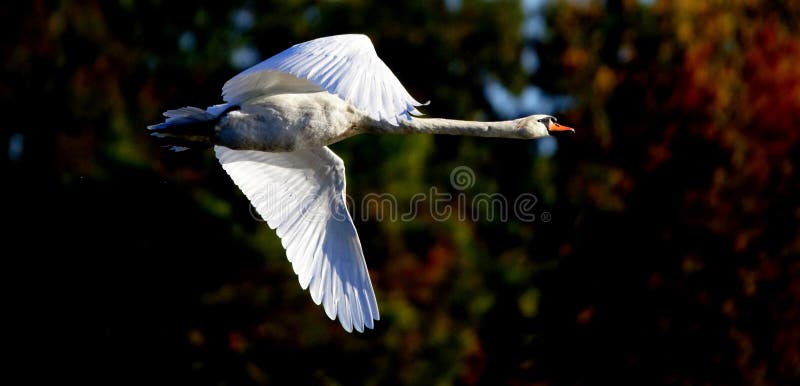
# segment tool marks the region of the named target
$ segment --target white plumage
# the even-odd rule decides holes
[[[190,107],[166,111],[166,122],[149,127],[153,136],[174,142],[172,148],[179,151],[198,143],[213,143],[216,155],[224,169],[280,238],[302,287],[309,290],[314,303],[323,305],[326,314],[332,319],[338,318],[345,330],[372,328],[380,316],[358,235],[345,204],[345,174],[343,161],[326,146],[350,136],[365,132],[401,134],[424,133],[516,138],[535,138],[548,135],[552,131],[575,131],[555,123],[555,118],[545,115],[535,115],[510,121],[482,122],[410,117],[421,114],[414,107],[422,105],[412,98],[392,72],[377,55],[368,37],[361,35],[342,35],[322,38],[298,44],[236,75],[222,86],[224,103],[204,110]]]
[[[216,145],[215,152],[223,167],[271,227],[276,229],[303,289],[309,288],[313,301],[323,306],[331,320],[337,317],[345,330],[362,332],[364,327],[373,328],[373,321],[380,318],[376,300],[357,233],[345,205],[345,176],[343,161],[327,147],[283,153],[235,150]],[[241,105],[270,95],[327,91],[354,105],[374,119],[397,124],[398,117],[405,118],[419,113],[414,107],[422,105],[412,98],[392,72],[377,55],[369,38],[364,35],[338,35],[298,44],[246,70],[227,81],[223,87],[223,99],[230,104]]]
[[[223,100],[233,104],[241,104],[254,97],[292,92],[311,92],[324,90],[336,95],[363,111],[376,120],[384,120],[396,125],[399,117],[410,118],[409,114],[420,115],[415,107],[421,105],[405,89],[393,73],[378,56],[369,38],[364,35],[351,34],[321,38],[298,44],[244,71],[228,81],[223,87]]]
[[[340,158],[326,147],[284,153],[238,150],[217,146],[214,151],[223,167],[271,228],[276,230],[303,289],[309,289],[314,303],[323,305],[328,316],[333,319],[338,315],[341,324],[348,331],[354,329],[362,333],[364,327],[373,328],[373,320],[379,320],[379,312],[358,236],[345,205],[345,182],[344,165]]]

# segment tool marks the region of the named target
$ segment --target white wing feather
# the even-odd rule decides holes
[[[345,176],[343,161],[326,147],[283,153],[235,150],[215,145],[215,153],[222,166],[271,228],[276,230],[303,289],[309,289],[314,303],[323,305],[327,315],[332,319],[338,318],[345,330],[363,332],[364,327],[373,328],[373,320],[379,320],[379,312],[358,236],[345,204]]]
[[[373,119],[384,120],[396,125],[399,116],[409,120],[410,114],[421,115],[415,107],[422,105],[408,93],[394,74],[378,56],[369,38],[364,35],[353,34],[325,37],[298,44],[246,70],[227,81],[223,87],[223,100],[233,104],[242,104],[255,97],[289,92],[298,93],[324,90],[336,95],[368,114]]]

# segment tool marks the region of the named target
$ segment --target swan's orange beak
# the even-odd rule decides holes
[[[571,134],[575,134],[575,129],[572,128],[567,126],[561,125],[557,123],[552,120],[550,120],[548,126],[548,131],[551,132],[567,132]]]

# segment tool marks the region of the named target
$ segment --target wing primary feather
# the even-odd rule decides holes
[[[328,262],[332,257],[329,252],[328,244],[330,244],[330,239],[326,239],[326,242],[323,248],[324,253],[321,260],[317,263],[316,267],[317,271],[314,275],[315,277],[315,282],[311,285],[315,285],[316,293],[311,296],[316,295],[315,302],[320,305],[324,299],[324,294],[327,293],[326,288],[328,280],[327,276],[329,267],[328,266]],[[325,307],[323,303],[323,308]]]
[[[317,241],[317,246],[313,254],[305,263],[301,268],[301,272],[299,276],[299,280],[301,285],[304,289],[308,288],[310,293],[315,293],[314,288],[316,288],[312,283],[318,283],[319,279],[321,261],[325,258],[324,249],[325,235],[321,233],[320,237]],[[315,301],[316,305],[320,302]]]
[[[310,222],[308,216],[305,216],[303,223],[299,224],[301,226],[296,231],[286,238],[286,246],[285,246],[287,257],[293,264],[293,269],[297,267],[294,260],[302,259],[302,257],[307,255],[297,252],[300,250],[304,250],[308,243],[309,239],[313,238],[317,229],[316,224],[312,219]]]
[[[296,252],[298,257],[292,262],[294,271],[298,276],[302,289],[308,289],[309,277],[308,267],[312,264],[317,252],[319,245],[319,241],[324,235],[324,231],[322,228],[321,222],[315,221],[309,228],[307,235],[300,247]]]
[[[318,221],[314,223],[317,230],[316,235],[316,239],[309,243],[309,245],[305,252],[309,257],[300,267],[298,274],[301,285],[306,288],[311,279],[315,276],[316,272],[315,272],[320,260],[324,257],[324,246],[326,238],[328,237],[326,227],[327,220],[325,221]]]
[[[337,250],[338,242],[334,241],[332,244],[332,248],[330,258],[326,260],[326,266],[324,292],[324,297],[323,301],[326,313],[333,320],[336,316],[336,300],[335,277],[336,279],[335,267],[333,263],[338,257],[338,252]]]
[[[353,328],[353,323],[352,316],[349,311],[346,296],[342,296],[337,299],[336,307],[337,309],[337,315],[341,323],[345,330],[351,332]]]
[[[356,330],[359,332],[363,332],[365,323],[365,315],[361,307],[360,298],[359,300],[358,292],[355,287],[351,285],[349,289],[351,300],[350,304],[353,309],[353,312],[355,316],[355,320]]]

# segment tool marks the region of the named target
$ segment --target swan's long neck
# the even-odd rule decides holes
[[[468,121],[434,118],[413,118],[409,120],[399,119],[398,126],[394,126],[387,122],[383,121],[377,121],[369,119],[366,128],[368,132],[383,134],[411,134],[416,133],[461,135],[487,137],[520,138],[528,138],[525,133],[518,120],[489,122]]]

